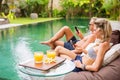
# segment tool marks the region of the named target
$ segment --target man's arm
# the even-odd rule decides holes
[[[95,34],[92,34],[88,35],[85,41],[81,47],[84,49],[91,43],[95,41],[96,37],[96,35]]]
[[[84,37],[81,31],[79,29],[77,33],[76,31],[77,37],[78,35],[80,39],[83,39]]]

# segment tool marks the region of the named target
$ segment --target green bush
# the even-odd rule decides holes
[[[28,17],[31,13],[43,14],[42,15],[46,13],[44,12],[46,12],[49,0],[24,0],[26,1],[20,0],[20,3],[19,8],[25,11],[22,12],[26,12],[24,14],[26,13]]]
[[[54,9],[53,12],[53,17],[61,17],[60,12],[58,9]]]

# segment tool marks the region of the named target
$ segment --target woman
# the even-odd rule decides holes
[[[87,50],[86,50],[82,48],[80,47],[82,46],[77,46],[76,45],[75,50],[79,52],[80,51],[81,53],[81,51],[85,53],[85,55],[81,56],[77,54],[74,54],[76,53],[65,48],[60,46],[56,47],[56,49],[55,50],[58,56],[61,55],[66,55],[72,59],[72,60],[76,60],[74,61],[76,66],[76,67],[73,71],[77,72],[80,71],[85,70],[94,71],[98,71],[100,68],[102,64],[105,53],[110,47],[110,39],[112,31],[110,23],[106,19],[102,18],[97,19],[94,23],[94,30],[93,34],[96,34],[96,38],[99,39],[99,43],[98,43],[95,45],[91,47]]]
[[[80,31],[79,29],[77,33],[76,31],[77,35],[81,38],[81,40],[77,40],[68,26],[65,26],[59,30],[50,40],[43,42],[40,43],[43,44],[50,46],[53,50],[56,46],[62,46],[66,48],[67,49],[75,51],[77,53],[79,53],[74,50],[76,45],[78,45],[82,47],[83,48],[85,48],[89,43],[94,42],[95,38],[93,37],[96,35],[90,34],[89,36],[83,37],[83,35]],[[89,28],[91,32],[93,32],[94,22],[96,19],[94,16],[93,19],[92,17],[89,24]],[[67,42],[62,41],[58,40],[60,39],[65,35]]]

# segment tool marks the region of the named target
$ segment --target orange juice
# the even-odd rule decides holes
[[[34,55],[34,59],[35,63],[41,63],[43,60],[43,56],[44,56],[43,52],[35,52]]]
[[[47,57],[50,58],[55,59],[56,55],[55,51],[53,50],[48,50],[47,53]]]

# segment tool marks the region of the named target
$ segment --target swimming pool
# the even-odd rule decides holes
[[[39,44],[39,42],[48,40],[50,38],[62,27],[66,25],[70,26],[70,27],[74,33],[75,29],[74,31],[74,26],[78,26],[84,34],[85,33],[88,31],[88,25],[87,27],[89,20],[87,19],[68,19],[70,20],[60,19],[62,20],[57,20],[45,22],[33,24],[20,26],[18,27],[14,27],[6,29],[4,29],[0,30],[0,80],[23,80],[23,76],[26,76],[22,74],[21,74],[18,69],[18,63],[24,61],[33,57],[33,52],[38,51],[43,51],[45,54],[46,50],[51,49],[48,46]],[[64,37],[63,40],[65,40]]]

